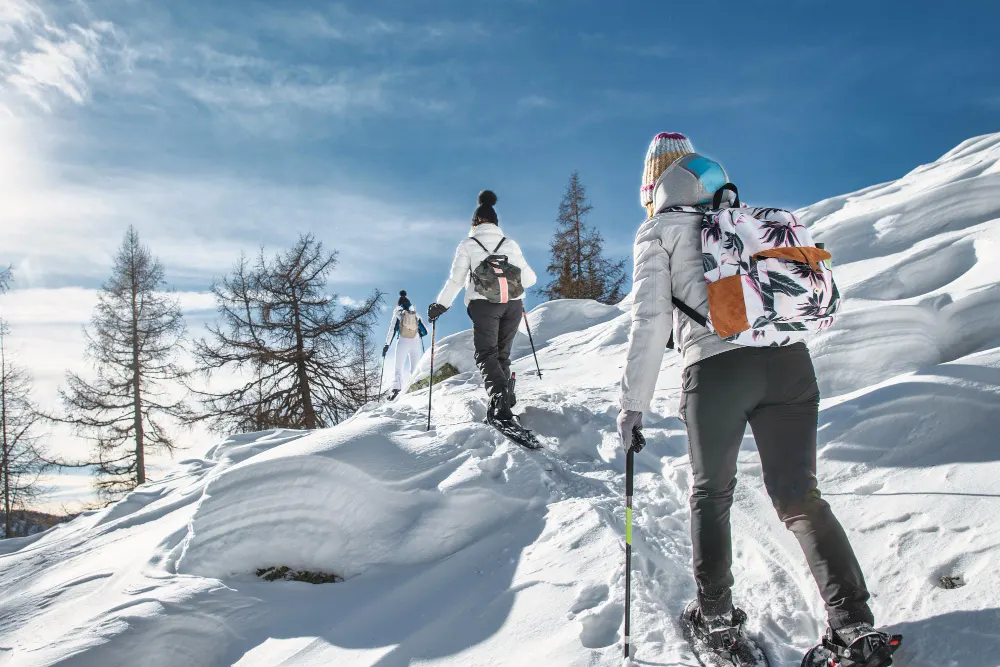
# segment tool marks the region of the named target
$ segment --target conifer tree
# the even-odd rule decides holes
[[[113,501],[146,481],[146,456],[153,451],[173,451],[175,443],[165,428],[164,417],[182,417],[187,413],[184,401],[176,396],[178,383],[187,375],[176,359],[185,328],[179,302],[166,291],[163,266],[140,241],[138,233],[130,226],[116,255],[111,278],[102,286],[90,325],[85,330],[87,341],[86,355],[92,364],[94,375],[89,379],[72,372],[67,375],[67,387],[60,392],[65,414],[60,420],[72,424],[78,432],[94,442],[97,494],[105,501]]]
[[[598,230],[587,225],[586,218],[592,207],[586,198],[585,188],[580,181],[578,172],[574,171],[570,178],[566,191],[560,204],[557,220],[557,231],[550,245],[550,263],[547,270],[554,279],[540,292],[549,299],[591,299],[610,304],[616,303],[623,298],[623,289],[626,279],[624,270],[625,260],[615,263],[603,256],[604,239]]]

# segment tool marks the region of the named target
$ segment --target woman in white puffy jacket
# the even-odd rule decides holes
[[[751,426],[760,456],[764,485],[781,520],[799,541],[826,605],[829,627],[827,642],[865,659],[883,649],[888,636],[876,632],[863,573],[846,534],[819,490],[816,475],[819,390],[809,351],[803,343],[782,347],[744,347],[727,342],[674,305],[679,302],[703,319],[709,308],[702,254],[703,214],[677,207],[706,207],[729,178],[721,165],[694,152],[689,141],[678,133],[663,133],[655,137],[647,155],[641,200],[650,215],[637,232],[634,250],[632,325],[620,396],[619,432],[626,450],[631,447],[635,429],[642,429],[642,413],[649,411],[671,331],[684,364],[680,413],[686,424],[692,474],[691,523],[694,569],[698,595],[685,614],[705,641],[729,641],[747,617],[734,606],[730,514],[736,482],[737,460],[747,424]]]
[[[520,269],[521,286],[526,289],[536,283],[536,275],[525,260],[518,244],[505,236],[498,224],[498,219],[494,206],[498,198],[492,191],[485,190],[479,194],[477,207],[472,218],[473,226],[465,239],[459,243],[448,280],[433,304],[428,308],[428,319],[433,322],[449,309],[460,291],[464,288],[467,311],[473,322],[475,355],[476,362],[484,378],[487,392],[490,398],[489,421],[509,421],[514,416],[510,410],[515,399],[507,394],[510,375],[510,351],[522,317],[523,305],[520,297],[512,298],[503,303],[492,303],[475,289],[472,277],[474,269],[491,254],[505,255],[509,264]]]

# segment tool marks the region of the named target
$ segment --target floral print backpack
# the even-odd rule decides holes
[[[716,192],[711,210],[678,207],[672,210],[698,211],[703,214],[701,230],[703,268],[708,290],[709,314],[706,318],[675,298],[674,305],[698,323],[714,331],[726,341],[745,346],[785,346],[807,339],[811,334],[829,327],[840,309],[840,296],[833,278],[829,252],[814,243],[808,230],[791,212],[779,209],[741,207],[736,185],[728,183]],[[726,189],[736,194],[734,207],[721,209],[722,197]]]

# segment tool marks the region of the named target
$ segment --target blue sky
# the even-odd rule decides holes
[[[16,264],[28,260],[21,286],[96,285],[106,275],[107,257],[127,221],[135,224],[164,259],[173,283],[183,290],[202,290],[243,250],[280,247],[301,231],[312,231],[342,253],[343,268],[334,279],[342,294],[358,298],[375,286],[392,294],[404,286],[425,306],[444,278],[454,243],[463,235],[479,188],[496,189],[504,225],[541,269],[558,201],[569,173],[578,168],[595,206],[591,221],[602,229],[614,254],[628,253],[631,235],[641,216],[636,194],[645,146],[661,129],[686,132],[699,150],[722,160],[748,200],[796,206],[899,176],[972,135],[1000,129],[1000,52],[993,31],[1000,14],[994,3],[865,3],[773,2],[681,3],[382,1],[348,3],[173,0],[98,0],[52,3],[12,0],[6,25],[3,102],[15,120],[5,134],[19,133],[43,177],[35,186],[69,202],[46,215],[64,217],[83,198],[86,222],[20,230],[18,242],[0,252]],[[57,232],[71,248],[49,253],[40,233]],[[27,73],[16,71],[32,55],[42,62]],[[452,315],[443,323],[448,331],[465,325]]]
[[[795,207],[900,176],[973,135],[1000,130],[1000,48],[995,33],[1000,5],[989,2],[636,2],[489,0],[327,2],[227,0],[4,0],[0,5],[0,263],[14,263],[22,296],[13,319],[28,340],[51,323],[77,332],[89,309],[88,293],[105,279],[126,224],[134,224],[166,266],[168,280],[185,295],[196,335],[212,307],[202,293],[243,251],[278,250],[309,230],[340,252],[341,264],[331,286],[346,299],[406,288],[422,309],[437,294],[482,187],[496,190],[504,230],[519,241],[536,270],[544,270],[557,206],[569,174],[578,169],[594,206],[590,221],[603,231],[611,255],[626,256],[643,213],[638,204],[639,179],[647,143],[659,131],[684,131],[698,150],[723,161],[747,201]],[[56,363],[47,347],[27,356],[49,363],[39,374],[53,387],[82,348],[79,335],[55,335],[67,347]],[[468,327],[460,308],[442,318],[442,334]]]

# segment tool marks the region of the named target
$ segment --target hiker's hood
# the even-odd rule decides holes
[[[720,164],[697,153],[690,153],[678,159],[661,173],[654,186],[654,214],[674,206],[693,206],[710,204],[716,191],[728,182],[728,175]],[[727,190],[726,195],[732,196]]]

